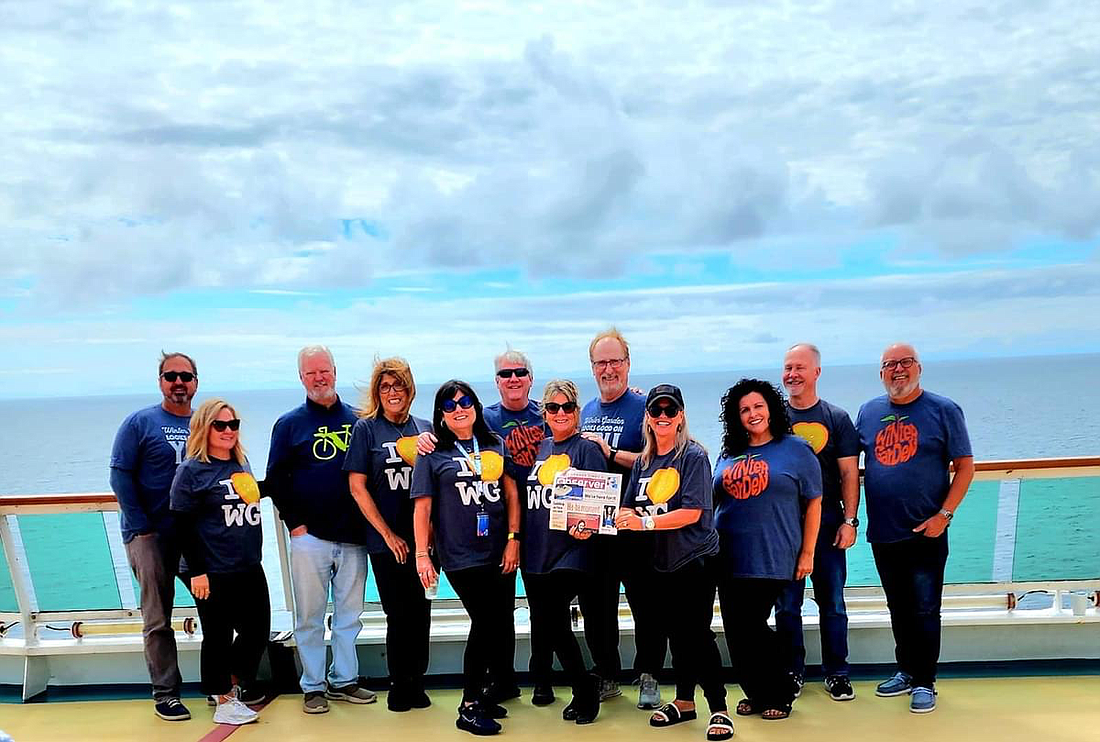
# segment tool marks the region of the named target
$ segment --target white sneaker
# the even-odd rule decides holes
[[[251,723],[257,721],[259,714],[246,706],[234,697],[227,701],[219,703],[213,715],[213,721],[218,724],[241,725]]]

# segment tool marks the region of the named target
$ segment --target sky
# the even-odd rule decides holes
[[[193,354],[206,390],[296,386],[295,351],[312,342],[331,346],[344,382],[367,378],[374,356],[403,355],[421,380],[490,377],[493,357],[509,345],[530,354],[541,376],[586,374],[588,340],[612,324],[630,340],[633,369],[638,373],[771,367],[795,341],[815,342],[827,363],[874,363],[890,341],[912,341],[925,359],[1095,352],[1100,329],[1100,10],[1078,0],[891,2],[253,2],[0,2],[0,398],[151,392],[161,349]]]

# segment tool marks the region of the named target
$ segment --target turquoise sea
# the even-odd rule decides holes
[[[954,399],[964,408],[977,460],[1100,455],[1095,419],[1100,402],[1100,388],[1096,381],[1100,354],[950,361],[925,363],[923,386]],[[107,461],[116,429],[127,413],[158,401],[155,387],[146,395],[0,400],[0,450],[5,453],[0,475],[0,494],[97,492],[108,491]],[[1096,577],[1100,562],[1100,542],[1094,535],[1100,520],[1100,479],[1025,480],[1021,489],[1013,578],[1019,580]],[[41,610],[121,607],[101,514],[20,517],[19,522]],[[948,581],[975,582],[991,580],[999,483],[976,482],[952,526]],[[720,431],[718,413],[721,394],[741,376],[757,376],[779,382],[779,369],[737,369],[722,373],[632,374],[631,384],[644,389],[664,381],[682,387],[692,433],[716,456]],[[207,396],[223,396],[235,405],[243,421],[242,434],[254,471],[264,471],[270,428],[277,417],[302,401],[301,387],[273,391],[200,389],[196,402]],[[875,366],[826,367],[818,385],[821,396],[855,414],[860,403],[882,392]],[[868,546],[861,540],[849,553],[849,585],[878,584]],[[0,611],[17,611],[13,590],[0,554]],[[265,566],[269,576],[278,572],[270,510],[266,514]],[[436,383],[422,382],[413,412],[428,417]],[[474,383],[485,404],[498,399],[492,380]],[[592,377],[574,377],[585,400],[596,394]],[[537,369],[534,397],[554,372]],[[273,608],[286,606],[281,593],[272,590]],[[355,387],[340,389],[344,399],[356,399]],[[179,595],[178,605],[189,604],[189,596]],[[365,379],[370,369],[351,372]]]

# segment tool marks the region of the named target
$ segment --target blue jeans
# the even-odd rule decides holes
[[[935,680],[941,641],[941,609],[945,567],[948,554],[948,538],[946,530],[941,536],[934,538],[919,536],[896,543],[872,543],[872,549],[876,565],[887,600],[895,643],[895,654],[899,670],[912,676],[912,686],[933,687]]]
[[[848,620],[843,592],[846,580],[846,551],[832,546],[840,522],[833,523],[823,519],[819,532],[812,575],[815,601],[818,605],[822,662],[822,669],[825,676],[849,674],[848,655]],[[786,665],[788,672],[805,675],[805,648],[802,620],[802,610],[805,588],[805,579],[788,583],[776,602],[776,627],[782,646],[787,650]]]
[[[366,547],[359,545],[326,541],[307,534],[291,538],[291,563],[295,609],[295,639],[303,670],[300,683],[303,692],[322,691],[326,686],[325,618],[331,585],[333,608],[331,644],[333,656],[332,666],[327,676],[328,684],[339,687],[358,680],[358,663],[356,641],[361,627],[360,616],[363,610],[367,562]]]

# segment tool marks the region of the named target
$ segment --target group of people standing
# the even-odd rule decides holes
[[[265,479],[254,480],[239,441],[240,418],[225,400],[209,399],[190,414],[198,379],[194,362],[184,354],[165,354],[159,368],[163,402],[127,417],[116,439],[111,464],[128,554],[142,589],[146,652],[159,717],[185,720],[170,617],[174,578],[178,573],[195,596],[203,632],[201,680],[218,722],[240,724],[256,719],[256,670],[267,639],[271,614],[260,558],[259,497],[270,495],[290,533],[295,626],[305,713],[323,713],[331,700],[371,704],[376,695],[359,684],[356,648],[369,562],[387,621],[388,707],[397,712],[431,705],[423,684],[428,667],[432,598],[443,573],[470,616],[457,727],[480,736],[500,732],[506,701],[521,695],[515,676],[515,578],[522,573],[530,615],[532,699],[537,706],[555,702],[551,668],[556,655],[572,689],[562,719],[584,725],[597,719],[601,702],[620,695],[619,594],[623,587],[633,618],[638,707],[651,710],[650,725],[664,727],[696,719],[695,688],[701,686],[710,711],[705,737],[719,741],[733,736],[720,652],[711,625],[716,594],[735,675],[745,695],[733,711],[772,720],[785,719],[802,687],[805,657],[800,618],[806,576],[811,578],[820,611],[824,689],[835,701],[851,700],[844,599],[845,551],[857,539],[860,453],[864,454],[868,533],[891,613],[899,671],[875,690],[879,696],[909,694],[912,712],[933,710],[947,527],[974,474],[963,413],[952,401],[921,389],[918,353],[908,344],[891,345],[882,354],[880,376],[887,393],[864,404],[856,420],[816,396],[821,354],[810,344],[795,344],[785,355],[782,381],[790,397],[765,380],[743,379],[726,391],[721,404],[722,438],[716,461],[691,437],[682,391],[663,383],[644,393],[629,387],[630,347],[612,328],[594,337],[588,351],[599,395],[583,405],[571,380],[553,379],[533,401],[533,369],[525,354],[510,349],[494,360],[500,401],[485,407],[468,383],[451,379],[436,390],[430,422],[409,414],[417,391],[410,367],[399,357],[377,361],[357,410],[338,397],[333,356],[323,345],[303,348],[297,361],[307,400],[275,422]],[[549,513],[554,474],[567,469],[619,472],[623,485],[614,536],[579,527],[551,531]],[[657,679],[671,650],[675,697],[664,703]],[[579,602],[591,669],[573,632],[572,601]],[[332,592],[332,663],[326,664],[325,613]]]

